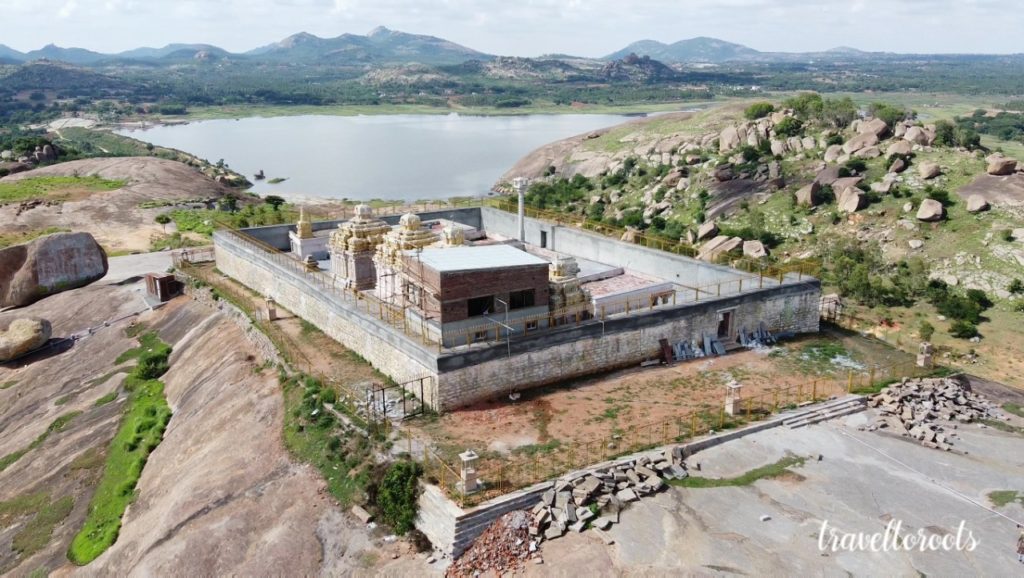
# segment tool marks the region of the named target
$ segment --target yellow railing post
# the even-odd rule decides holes
[[[851,393],[853,388],[853,374],[852,369],[848,371],[848,380],[847,393]]]
[[[692,414],[691,417],[691,437],[696,437],[696,414]]]

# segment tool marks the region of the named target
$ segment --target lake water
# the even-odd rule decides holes
[[[374,198],[404,200],[443,199],[455,196],[477,196],[486,194],[499,177],[530,151],[553,141],[624,122],[628,117],[616,115],[541,115],[494,117],[451,115],[303,116],[202,121],[183,125],[158,126],[140,131],[127,130],[119,132],[161,146],[183,150],[216,163],[219,158],[257,184],[252,189],[258,193],[367,200]],[[253,175],[262,168],[268,179],[276,177],[288,179],[278,185],[254,180]]]

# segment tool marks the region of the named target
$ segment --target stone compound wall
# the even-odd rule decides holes
[[[552,383],[611,369],[638,364],[642,360],[657,357],[660,351],[659,340],[666,339],[671,343],[696,340],[701,343],[705,333],[717,332],[719,311],[733,311],[735,329],[754,330],[762,323],[774,333],[812,333],[818,331],[820,288],[816,281],[806,285],[781,287],[669,310],[661,310],[639,316],[620,318],[605,324],[588,325],[584,328],[539,336],[528,351],[519,352],[514,348],[511,356],[495,349],[488,360],[465,360],[462,367],[444,371],[452,358],[439,359],[439,401],[443,408],[454,408],[474,401],[506,394],[510,388],[521,389]]]
[[[359,313],[352,302],[344,302],[314,286],[306,276],[289,267],[278,264],[262,250],[243,244],[229,234],[216,233],[214,237],[216,248],[216,263],[220,271],[265,296],[270,296],[284,308],[315,325],[331,337],[362,356],[378,370],[400,383],[436,376],[432,354],[376,319]],[[425,393],[429,405],[436,407],[436,380],[431,379],[429,388]]]
[[[347,302],[313,284],[309,276],[277,261],[286,257],[273,256],[229,233],[216,233],[215,238],[218,269],[261,294],[272,296],[281,306],[307,320],[369,361],[375,368],[400,383],[431,376],[426,403],[437,410],[448,410],[508,393],[635,364],[658,355],[660,338],[672,342],[702,340],[704,334],[717,332],[719,311],[733,311],[735,329],[755,330],[762,323],[773,332],[807,333],[819,331],[820,283],[814,279],[771,286],[758,290],[671,308],[543,332],[529,339],[439,354]]]

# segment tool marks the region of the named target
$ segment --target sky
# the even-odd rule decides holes
[[[558,53],[595,57],[611,53],[641,38],[670,42],[697,36],[708,36],[742,44],[764,51],[806,52],[848,46],[864,50],[912,53],[1024,53],[1024,11],[1011,6],[1020,0],[48,0],[0,0],[0,43],[25,52],[49,43],[86,48],[101,52],[116,52],[142,46],[161,46],[173,42],[213,44],[237,53],[274,42],[301,31],[329,38],[345,33],[365,34],[377,25],[412,33],[435,35],[490,54],[525,56]]]

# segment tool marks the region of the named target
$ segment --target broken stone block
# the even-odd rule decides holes
[[[612,520],[606,517],[600,517],[595,520],[591,525],[599,530],[606,530],[612,526]]]
[[[623,502],[630,502],[635,501],[639,499],[635,492],[629,488],[621,490],[614,496]]]
[[[364,524],[368,524],[373,519],[372,515],[359,505],[353,505],[351,509],[351,513]]]

